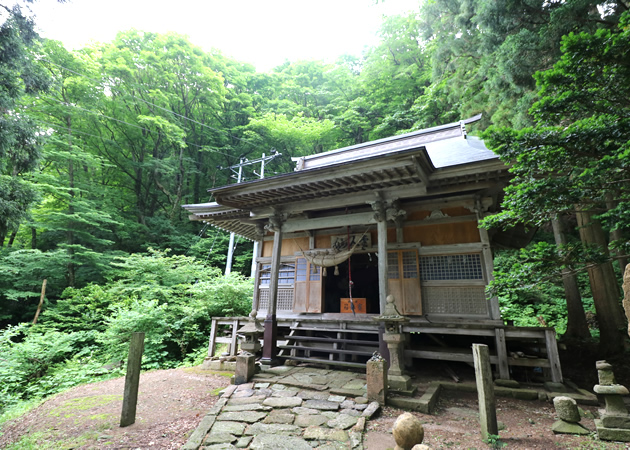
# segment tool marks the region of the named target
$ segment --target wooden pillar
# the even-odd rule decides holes
[[[388,287],[388,263],[387,240],[387,223],[384,219],[377,223],[378,243],[378,258],[379,304],[380,313],[383,314],[387,303]]]
[[[264,322],[264,337],[262,363],[268,365],[272,365],[276,363],[277,349],[277,326],[276,313],[278,293],[278,285],[281,255],[282,239],[283,238],[281,226],[276,226],[274,236],[272,255],[270,280],[269,295],[269,303],[266,318]]]
[[[493,260],[493,256],[487,229],[479,227],[480,238],[482,245],[482,257],[486,275],[486,283],[489,284],[494,279],[493,274],[494,267]],[[489,311],[491,319],[501,320],[501,316],[498,299],[495,295],[489,299]],[[483,206],[481,201],[477,200],[474,208],[476,213],[478,222],[484,217],[483,210]]]
[[[252,311],[258,312],[259,307],[259,296],[260,274],[260,270],[258,270],[258,259],[262,254],[262,250],[264,242],[264,227],[259,222],[256,226],[257,239],[254,243],[253,255],[251,271],[254,278],[254,287],[252,303]]]
[[[387,302],[388,290],[388,263],[387,240],[387,219],[384,201],[381,198],[379,193],[377,193],[378,200],[370,204],[375,212],[374,218],[377,222],[377,238],[378,260],[379,303],[379,313],[384,314]],[[387,344],[383,338],[385,331],[385,325],[382,321],[379,325],[379,352],[390,364],[390,356]]]

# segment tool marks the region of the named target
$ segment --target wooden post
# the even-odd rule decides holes
[[[508,361],[508,357],[506,345],[505,334],[505,330],[502,328],[495,328],[495,339],[497,352],[498,362],[498,366],[499,378],[507,380],[510,379]]]
[[[487,441],[490,435],[498,436],[498,427],[496,413],[496,406],[488,346],[483,344],[474,344],[472,346],[478,398],[480,418],[481,433],[483,441]]]
[[[261,361],[263,364],[272,365],[276,363],[277,349],[277,326],[276,313],[278,293],[278,286],[281,256],[281,252],[283,235],[281,228],[278,228],[274,235],[271,268],[269,292],[269,301],[267,313],[264,323],[264,334],[263,355]]]
[[[239,319],[235,319],[233,320],[232,329],[232,334],[230,346],[230,356],[235,356],[237,353],[238,342],[237,339],[237,332],[239,328]]]
[[[36,313],[32,324],[36,324],[39,314],[40,314],[43,303],[45,296],[47,281],[47,279],[44,279],[42,285],[40,299]]]
[[[216,344],[216,336],[218,324],[217,323],[217,319],[213,318],[211,324],[211,329],[209,341],[208,356],[210,358],[214,356]]]
[[[550,366],[551,371],[552,381],[558,383],[563,383],[563,377],[560,362],[555,330],[549,329],[545,331],[545,336],[547,355],[549,360]]]
[[[120,427],[125,427],[134,423],[135,421],[141,363],[144,346],[144,341],[145,333],[139,332],[134,332],[131,337],[124,391],[122,411],[121,416]]]

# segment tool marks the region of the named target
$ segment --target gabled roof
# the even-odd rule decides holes
[[[217,202],[182,206],[191,213],[190,220],[203,220],[251,239],[256,239],[255,221],[270,216],[275,209],[302,214],[355,205],[364,205],[375,198],[374,192],[378,191],[392,199],[421,198],[483,189],[507,179],[507,168],[480,140],[466,135],[465,125],[480,120],[480,115],[462,121],[300,158],[293,158],[298,164],[294,172],[263,179],[225,186],[210,190]]]
[[[309,169],[347,162],[355,162],[362,159],[397,152],[425,147],[435,168],[439,168],[471,161],[498,158],[495,154],[490,151],[477,139],[475,145],[468,145],[465,125],[481,120],[480,114],[471,118],[448,124],[416,131],[391,137],[359,144],[318,154],[297,158],[292,158],[296,163],[296,170]]]

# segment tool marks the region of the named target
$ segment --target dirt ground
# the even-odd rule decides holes
[[[180,448],[206,412],[217,399],[218,391],[229,384],[228,374],[221,374],[194,369],[176,369],[142,373],[136,423],[128,427],[118,428],[124,378],[77,387],[48,400],[27,414],[3,426],[0,438],[0,448],[15,449],[171,449]],[[583,437],[555,435],[550,430],[555,418],[552,403],[498,398],[497,403],[497,417],[506,426],[499,434],[506,449],[630,449],[630,444],[600,442],[594,434]],[[482,449],[490,447],[479,439],[476,394],[446,392],[441,396],[436,415],[416,414],[425,426],[425,443],[435,449]],[[403,411],[387,406],[378,417],[368,423],[364,444],[369,450],[384,450],[395,446],[390,429],[395,420]],[[583,419],[582,424],[594,431],[593,419]],[[584,407],[594,412],[597,407]]]

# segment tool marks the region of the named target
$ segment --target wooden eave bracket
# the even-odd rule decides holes
[[[420,162],[417,157],[418,156],[412,155],[411,158],[413,162],[415,169],[423,184],[428,188],[430,184],[429,176],[428,174],[422,166]]]

